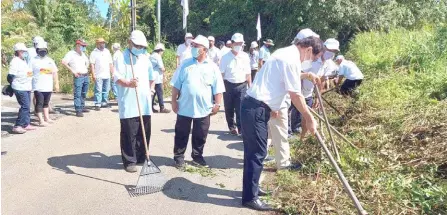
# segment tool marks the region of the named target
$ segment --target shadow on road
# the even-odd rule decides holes
[[[241,208],[241,191],[236,191],[221,189],[206,186],[194,183],[182,177],[176,177],[168,181],[164,188],[163,193],[170,198],[180,200],[193,202],[204,203],[229,207]]]
[[[223,131],[209,130],[208,134],[211,135],[216,135],[218,136],[217,139],[225,141],[241,141],[242,139],[241,137],[232,135],[229,132]],[[162,132],[169,133],[175,133],[175,129],[161,129]]]
[[[6,133],[11,134],[17,118],[18,114],[18,112],[2,112],[1,115],[1,131],[8,132]],[[34,114],[30,114],[30,122],[32,125],[36,125],[38,121],[33,115]]]
[[[205,159],[210,168],[217,169],[239,169],[243,168],[243,160],[241,159],[233,158],[228,156],[222,155],[217,155],[213,156],[206,156]]]
[[[228,149],[232,149],[240,151],[244,151],[244,147],[243,142],[236,142],[234,143],[229,144],[226,146]]]

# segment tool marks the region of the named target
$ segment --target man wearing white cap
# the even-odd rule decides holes
[[[17,119],[13,128],[12,132],[19,134],[22,134],[30,130],[35,130],[35,127],[30,125],[30,99],[32,87],[32,79],[33,75],[32,71],[29,66],[25,60],[28,54],[25,44],[21,43],[14,44],[14,57],[10,63],[9,70],[7,78],[15,95],[18,102],[20,106]]]
[[[187,146],[192,124],[192,152],[191,156],[194,164],[201,166],[207,166],[203,156],[203,151],[210,125],[210,115],[216,114],[222,104],[222,94],[225,90],[221,75],[218,67],[208,59],[207,54],[209,47],[209,42],[207,38],[199,34],[192,42],[192,47],[191,52],[193,58],[185,61],[178,70],[178,77],[175,79],[172,90],[172,107],[174,112],[178,114],[175,127],[174,158],[177,167],[181,168],[185,166],[184,156]],[[214,96],[214,105],[213,101]]]
[[[222,74],[225,86],[224,101],[225,112],[227,124],[231,134],[236,135],[241,134],[240,111],[240,103],[246,92],[247,86],[250,87],[251,83],[251,72],[249,55],[242,51],[242,46],[244,43],[243,35],[239,33],[235,33],[232,37],[232,50],[223,56],[222,57],[220,65],[220,70]],[[236,113],[236,122],[235,124],[234,117]]]
[[[209,59],[218,65],[219,65],[219,59],[220,55],[219,54],[220,50],[215,46],[215,38],[213,36],[209,36],[208,38],[210,47],[208,51],[208,55]]]
[[[117,88],[120,123],[121,126],[120,139],[121,152],[124,169],[128,172],[137,172],[136,164],[144,162],[146,158],[142,131],[141,130],[141,125],[144,124],[146,133],[147,143],[149,143],[151,134],[151,91],[153,84],[153,69],[146,50],[147,44],[145,35],[140,30],[134,30],[131,34],[128,43],[128,48],[124,51],[122,56],[117,61],[116,70],[114,74],[114,80],[117,84]],[[140,106],[143,117],[143,122],[140,121],[136,97],[136,87],[138,87],[138,93]],[[133,69],[135,77],[133,78],[131,62],[133,63]]]
[[[301,93],[301,79],[305,78],[314,78],[300,72],[311,67],[311,63],[322,55],[323,47],[321,40],[315,37],[300,40],[286,48],[279,49],[273,53],[265,63],[258,73],[251,87],[247,91],[247,96],[242,100],[241,109],[241,118],[244,148],[243,188],[242,195],[242,204],[246,207],[262,211],[271,210],[271,207],[258,198],[266,193],[259,191],[259,182],[261,173],[263,169],[263,162],[267,154],[267,139],[268,121],[274,118],[282,117],[280,112],[287,95],[289,95],[293,103],[303,114],[313,134],[316,130],[316,122],[312,115],[306,106],[304,98]],[[287,105],[285,113],[287,116]]]
[[[114,70],[116,69],[115,66],[117,65],[117,61],[121,56],[122,58],[122,53],[120,49],[121,48],[119,43],[114,43],[112,46],[113,51],[114,53],[112,59],[113,57]],[[115,98],[117,97],[117,90],[115,82],[112,80],[111,83],[112,88],[112,92]],[[113,77],[111,78],[113,79]]]
[[[177,49],[176,55],[177,63],[177,67],[179,67],[182,63],[183,61],[192,57],[191,54],[191,42],[193,39],[193,35],[190,33],[186,33],[185,36],[185,43],[179,45]]]
[[[109,107],[108,100],[109,102],[108,96],[109,98],[111,76],[112,76],[114,71],[113,66],[113,60],[110,52],[105,46],[105,40],[102,38],[98,38],[96,41],[96,48],[92,51],[90,55],[90,59],[92,74],[93,81],[95,81],[94,98],[95,96],[95,110],[99,111],[101,108],[105,108]]]
[[[160,113],[170,113],[169,109],[165,108],[164,104],[163,95],[163,85],[165,69],[164,64],[162,58],[165,48],[164,44],[160,43],[158,43],[155,47],[153,52],[150,57],[154,72],[153,76],[154,76],[155,91],[155,95],[153,96],[152,101],[153,106],[152,108],[153,112],[157,112],[159,111],[154,108],[155,96],[157,96],[160,109]]]
[[[251,77],[252,81],[253,81],[258,70],[258,64],[259,58],[258,45],[256,41],[253,41],[250,46],[249,53],[250,62],[251,70]]]
[[[340,55],[336,57],[336,62],[339,66],[338,71],[338,77],[336,81],[337,87],[338,87],[343,79],[343,78],[347,78],[346,79],[341,86],[339,91],[341,95],[347,96],[347,95],[351,96],[354,90],[359,86],[360,86],[364,77],[362,73],[355,63],[351,61],[345,59],[344,56]]]
[[[270,50],[274,45],[273,40],[269,39],[265,40],[267,41],[263,41],[264,44],[261,48],[259,54],[259,67],[260,69],[263,65],[265,61],[267,61],[271,54],[270,55]]]

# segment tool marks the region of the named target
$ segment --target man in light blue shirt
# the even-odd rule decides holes
[[[193,58],[184,61],[177,71],[177,77],[173,80],[172,97],[172,107],[174,112],[178,114],[175,129],[174,161],[179,169],[185,166],[184,156],[191,131],[191,124],[193,124],[192,133],[192,152],[191,156],[194,164],[202,166],[207,166],[203,156],[203,151],[210,125],[210,115],[217,114],[222,102],[222,94],[225,90],[221,74],[217,65],[208,59],[207,54],[209,47],[209,43],[206,37],[199,35],[192,41],[191,50]],[[213,95],[215,103],[213,105]]]
[[[146,51],[147,43],[145,36],[141,31],[136,30],[131,33],[131,37],[129,41],[129,46],[117,60],[115,65],[116,69],[114,76],[114,80],[117,85],[117,97],[119,109],[120,125],[121,123],[120,142],[122,159],[124,167],[127,172],[137,172],[136,164],[145,162],[146,156],[142,132],[140,130],[143,123],[145,129],[147,141],[149,143],[151,132],[151,90],[153,87],[154,78],[153,77],[153,69],[148,55]],[[138,95],[141,112],[143,118],[143,122],[140,121],[136,93],[136,87],[138,87]],[[132,57],[133,69],[135,77],[133,77],[130,57]]]

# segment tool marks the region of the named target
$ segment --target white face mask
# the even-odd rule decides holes
[[[303,60],[305,61],[301,62],[302,71],[308,72],[306,71],[308,71],[312,68],[312,64],[313,60],[311,59],[306,59],[308,60]]]
[[[186,43],[188,46],[191,44],[192,40],[193,39],[188,39],[187,38]]]
[[[242,50],[242,46],[234,46],[233,45],[232,50],[236,52],[240,52]]]
[[[335,53],[328,51],[326,51],[323,56],[323,59],[326,60],[333,59],[335,55]]]

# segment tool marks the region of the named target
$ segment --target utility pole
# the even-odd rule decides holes
[[[158,37],[158,41],[160,44],[161,38],[161,0],[158,0],[157,9],[157,17],[158,27],[157,31],[158,29],[158,34],[157,39]]]
[[[131,0],[130,4],[131,2],[131,31],[135,30],[136,28],[136,5],[135,0]]]

